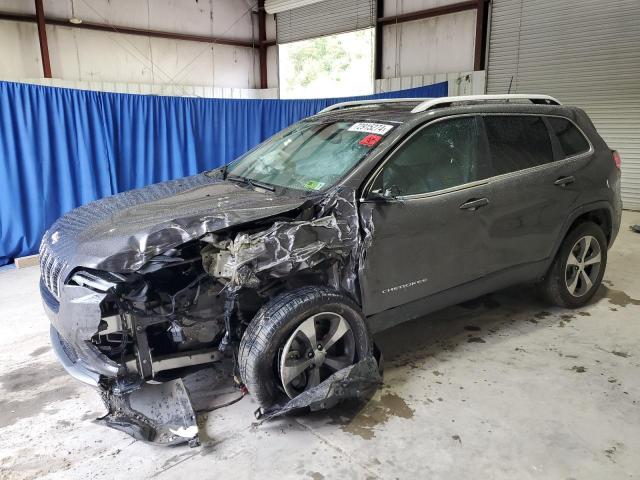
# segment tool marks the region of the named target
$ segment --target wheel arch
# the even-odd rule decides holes
[[[600,201],[581,206],[574,210],[569,216],[563,225],[563,227],[555,243],[552,254],[549,258],[549,262],[552,263],[564,240],[569,233],[579,224],[590,221],[597,224],[601,227],[607,240],[608,246],[610,245],[613,234],[613,208],[607,201]]]

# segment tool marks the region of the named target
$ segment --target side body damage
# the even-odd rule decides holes
[[[364,254],[363,239],[372,227],[360,224],[354,189],[340,187],[319,197],[308,197],[295,208],[277,208],[277,214],[254,219],[247,213],[239,223],[228,220],[212,222],[210,218],[189,219],[191,239],[186,239],[185,229],[176,234],[176,219],[168,223],[168,229],[142,236],[138,227],[135,239],[117,241],[136,248],[119,249],[121,272],[113,272],[113,258],[91,268],[74,269],[59,290],[59,300],[52,298],[45,303],[52,319],[52,341],[64,365],[71,374],[98,387],[109,413],[99,420],[139,439],[158,444],[171,444],[194,440],[197,435],[196,415],[182,379],[186,375],[213,362],[235,362],[239,342],[248,324],[263,304],[282,291],[304,285],[328,285],[345,293],[358,303],[360,296],[357,275],[359,257]],[[373,358],[365,358],[351,376],[342,371],[296,400],[295,407],[327,408],[341,398],[363,396],[369,386],[376,386],[381,380],[378,370],[370,367]],[[49,232],[45,241],[62,234],[71,222],[63,217]],[[265,419],[291,410],[295,406],[284,404],[268,409]],[[150,255],[143,246],[163,244],[160,254]],[[225,192],[226,183],[213,181],[214,188]],[[196,186],[184,192],[192,202]],[[110,273],[102,269],[110,263]],[[241,385],[236,371],[236,382]]]

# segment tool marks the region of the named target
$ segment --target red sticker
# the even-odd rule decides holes
[[[364,146],[371,147],[377,144],[382,138],[381,136],[373,134],[369,134],[363,138],[359,141],[359,144]]]

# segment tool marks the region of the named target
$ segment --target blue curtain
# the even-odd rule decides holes
[[[105,93],[4,82],[0,82],[0,266],[10,262],[13,258],[36,253],[43,232],[60,216],[71,209],[99,198],[161,181],[187,176],[225,164],[285,127],[334,103],[353,99],[446,96],[447,82],[422,87],[361,97],[303,100],[262,100],[200,99]]]

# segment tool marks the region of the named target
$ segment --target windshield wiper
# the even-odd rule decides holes
[[[245,184],[251,186],[255,188],[261,188],[270,191],[275,192],[275,187],[272,185],[252,179],[251,178],[227,173],[226,180],[232,181]]]

